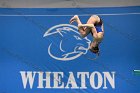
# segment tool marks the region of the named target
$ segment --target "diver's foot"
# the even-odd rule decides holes
[[[70,24],[71,24],[76,21],[78,20],[78,15],[73,15],[75,16],[70,19]]]

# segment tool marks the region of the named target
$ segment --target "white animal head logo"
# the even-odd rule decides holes
[[[52,41],[48,47],[48,54],[53,58],[57,60],[66,61],[73,60],[79,57],[83,54],[86,54],[89,48],[91,42],[87,37],[83,38],[80,35],[78,31],[78,28],[76,26],[68,24],[58,24],[60,25],[56,25],[52,27],[45,32],[44,37],[46,37],[50,39],[50,41]]]

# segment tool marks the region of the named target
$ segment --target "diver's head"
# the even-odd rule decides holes
[[[96,54],[100,53],[99,52],[99,48],[97,47],[93,47],[89,49],[90,51]]]
[[[100,45],[95,42],[92,42],[90,45],[90,46],[89,50],[94,53],[97,54],[99,54],[99,47],[98,46]]]

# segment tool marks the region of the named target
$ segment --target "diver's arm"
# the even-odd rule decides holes
[[[86,37],[90,32],[92,27],[93,29],[94,25],[92,24],[79,24],[78,27],[79,32],[81,32],[82,37]]]
[[[91,28],[95,25],[91,24],[78,24],[78,27],[86,27]]]

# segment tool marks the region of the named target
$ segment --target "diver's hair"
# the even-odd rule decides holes
[[[97,47],[93,47],[89,49],[90,51],[96,54],[100,53],[99,52],[99,48]]]

